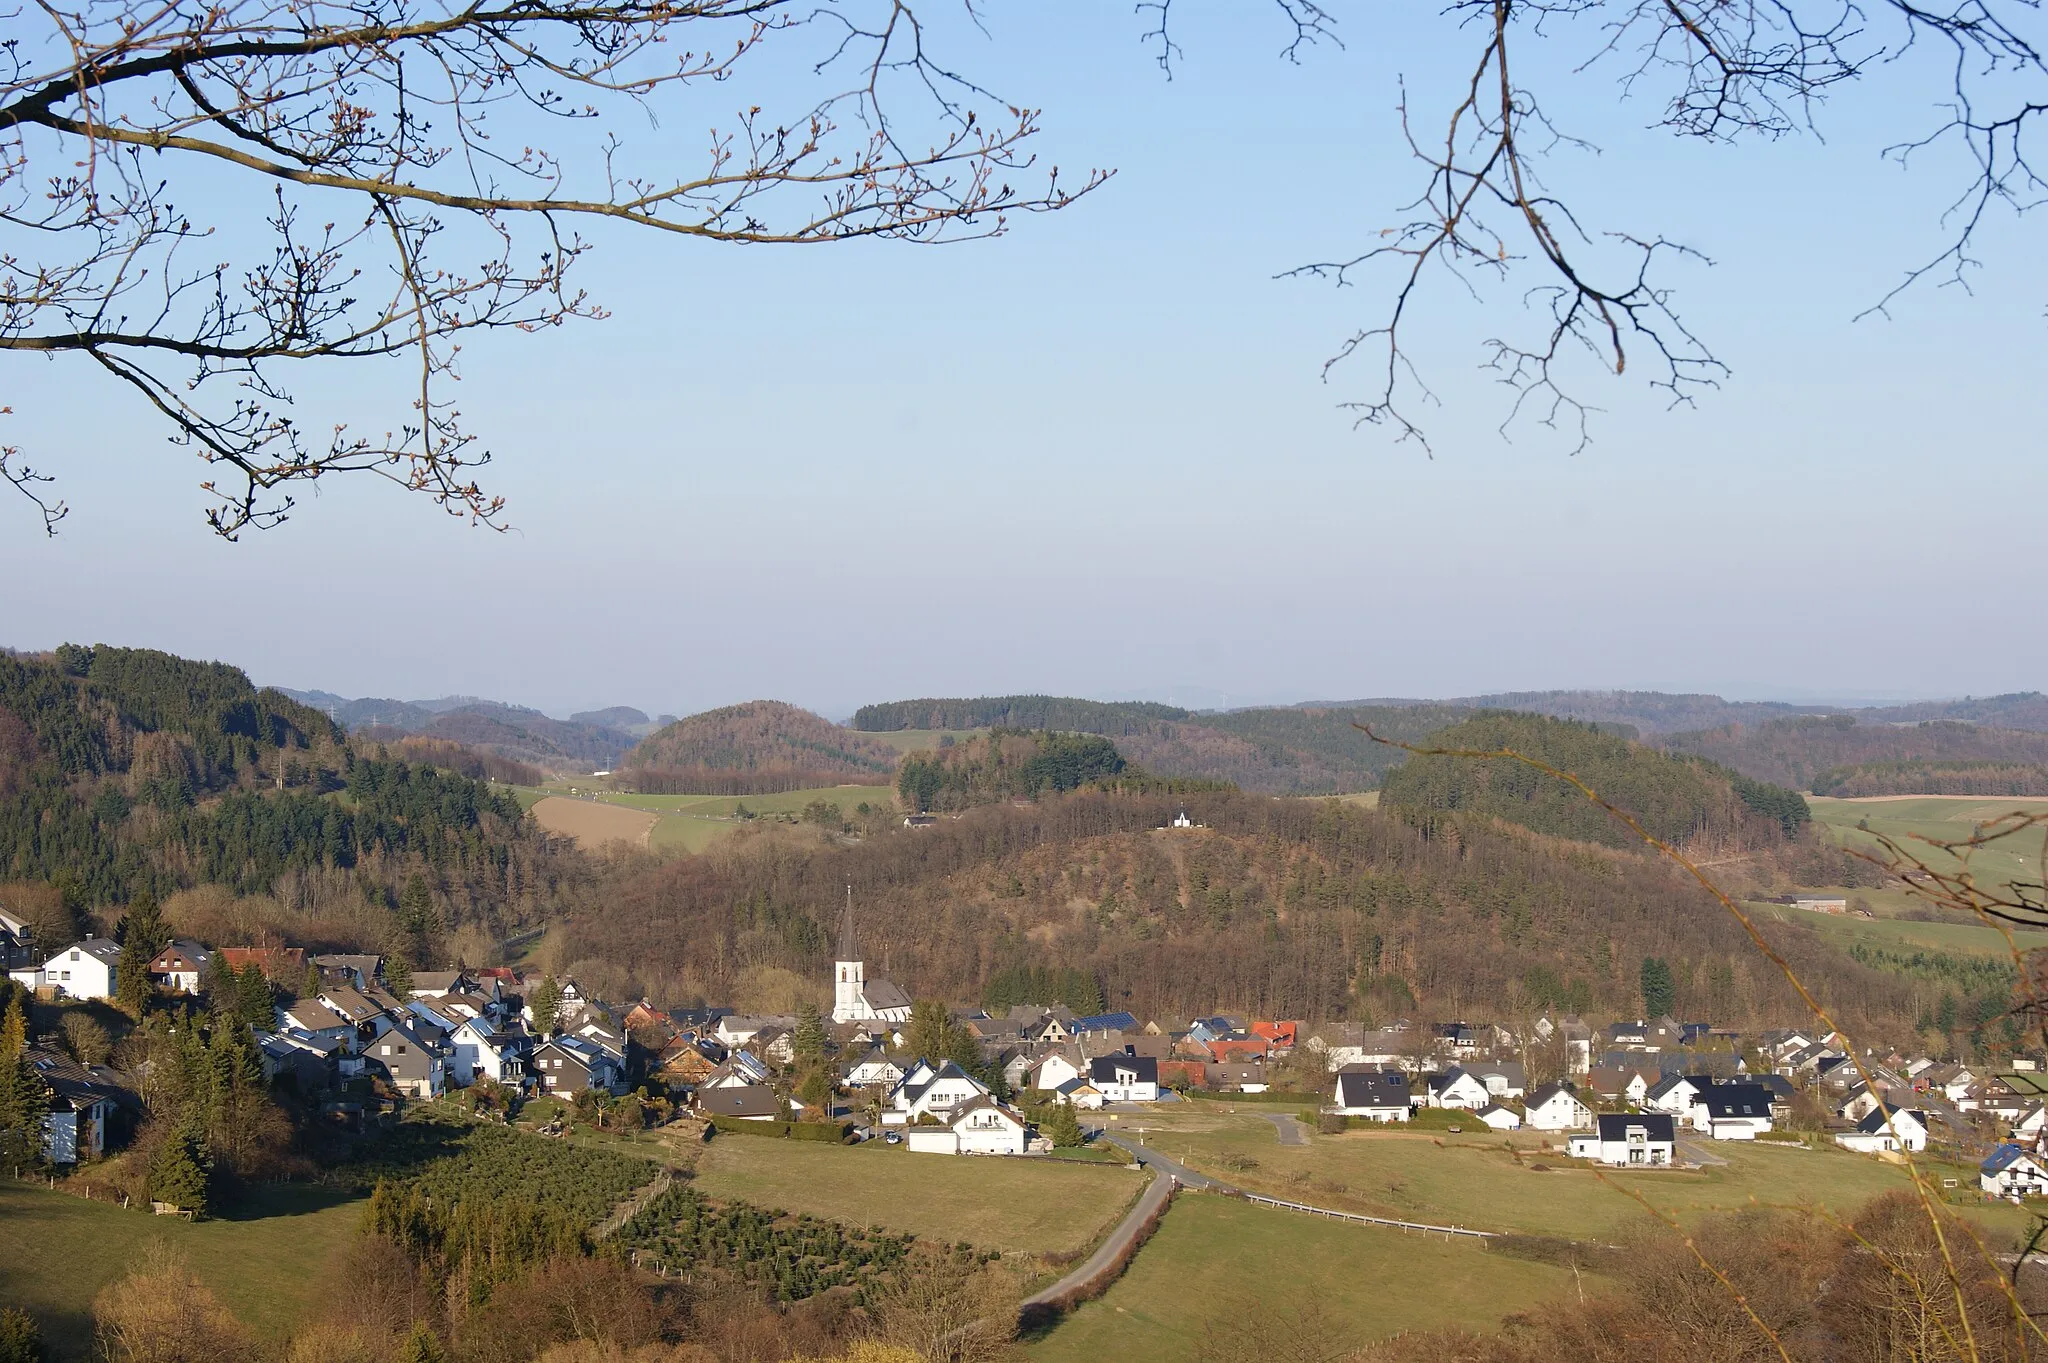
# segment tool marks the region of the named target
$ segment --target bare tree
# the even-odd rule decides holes
[[[923,18],[904,0],[857,0],[821,8],[786,0],[610,0],[544,5],[508,0],[420,8],[397,0],[219,0],[195,7],[138,0],[90,0],[18,11],[0,50],[0,350],[86,358],[161,414],[174,438],[211,466],[209,524],[226,538],[285,519],[297,487],[337,473],[376,473],[475,523],[499,525],[504,505],[475,480],[487,456],[464,427],[448,390],[465,332],[540,329],[604,314],[571,280],[591,223],[610,222],[717,243],[811,245],[871,237],[927,243],[1001,234],[1011,213],[1060,209],[1104,180],[1098,171],[1073,184],[1032,165],[1036,112],[1007,105],[934,57]],[[293,390],[308,360],[401,361],[407,415],[385,434],[306,430],[294,415]],[[685,96],[752,72],[768,53],[814,66],[830,92],[810,107],[772,112],[742,98],[700,138],[650,132],[650,122],[687,114]],[[43,469],[0,447],[0,475],[34,502],[48,531],[66,514]]]
[[[1367,395],[1347,404],[1361,420],[1428,444],[1418,411],[1435,400],[1404,348],[1410,321],[1440,285],[1481,297],[1488,286],[1520,288],[1530,324],[1483,341],[1484,362],[1514,395],[1504,428],[1524,415],[1560,431],[1575,450],[1586,444],[1588,411],[1569,372],[1574,359],[1619,376],[1632,367],[1679,404],[1720,383],[1727,366],[1680,318],[1667,266],[1696,252],[1653,230],[1588,225],[1543,177],[1554,153],[1592,150],[1582,130],[1559,127],[1546,112],[1543,82],[1611,73],[1619,98],[1648,100],[1657,126],[1681,138],[1720,142],[1778,138],[1814,129],[1815,112],[1834,88],[1888,71],[1907,81],[1932,66],[1944,83],[1933,95],[1943,112],[1887,152],[1904,165],[1935,149],[1961,148],[1968,170],[1942,218],[1947,244],[1871,305],[1879,313],[1902,291],[1921,281],[1965,282],[1976,264],[1972,245],[1995,210],[2027,211],[2048,188],[2033,164],[2031,138],[2048,108],[2048,24],[2035,0],[1879,0],[1866,5],[1849,0],[1452,0],[1439,16],[1470,49],[1448,112],[1418,109],[1403,88],[1398,117],[1424,183],[1403,219],[1377,232],[1366,250],[1304,265],[1288,273],[1385,289],[1386,311],[1340,345],[1324,375],[1351,360],[1371,365]],[[1933,63],[1900,62],[1924,48],[1939,49]]]

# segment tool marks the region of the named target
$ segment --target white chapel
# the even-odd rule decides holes
[[[880,1021],[892,1024],[906,1022],[911,1015],[911,1000],[899,987],[884,979],[869,980],[866,976],[854,928],[851,887],[842,916],[835,967],[834,1004],[831,1017],[834,1022]]]

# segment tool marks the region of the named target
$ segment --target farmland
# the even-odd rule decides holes
[[[1808,798],[1814,820],[1846,846],[1881,853],[1876,835],[1886,835],[1910,852],[1923,857],[1933,869],[1946,872],[1958,869],[1958,860],[1928,846],[1928,841],[1953,841],[1969,837],[1975,827],[2016,812],[2048,812],[2048,803],[2041,800],[1933,797],[1906,797],[1879,799]],[[2001,884],[2015,879],[2040,880],[2042,872],[2042,838],[2037,832],[2000,841],[1971,853],[1969,868],[1979,881]],[[1906,897],[1897,891],[1883,897],[1896,903]],[[1878,896],[1870,895],[1874,906],[1879,904]]]
[[[363,1201],[328,1190],[289,1186],[259,1190],[240,1214],[194,1223],[148,1215],[0,1179],[0,1221],[9,1232],[0,1238],[0,1303],[25,1306],[41,1319],[57,1360],[84,1360],[90,1355],[92,1298],[139,1260],[146,1246],[160,1240],[185,1253],[193,1270],[239,1318],[264,1337],[279,1339],[297,1325],[333,1277],[332,1264],[351,1239],[361,1218]]]
[[[2010,943],[2003,931],[1988,924],[1959,921],[1932,922],[1890,917],[1868,919],[1815,913],[1776,903],[1754,903],[1747,906],[1760,921],[1774,920],[1803,924],[1843,948],[1855,944],[1907,953],[1918,951],[2009,957],[2014,944],[2023,949],[2048,947],[2048,933],[2014,929]]]
[[[982,1248],[1029,1253],[1070,1253],[1091,1243],[1119,1217],[1140,1188],[1142,1175],[1121,1167],[1071,1161],[966,1159],[913,1154],[875,1142],[852,1147],[728,1135],[713,1142],[701,1158],[692,1187],[706,1196],[813,1215],[859,1227],[880,1227],[949,1242],[965,1241]]]
[[[592,789],[587,777],[574,782],[557,780],[544,787],[513,787],[521,803],[551,832],[577,837],[588,848],[608,842],[622,842],[666,852],[700,853],[741,824],[740,810],[757,817],[796,817],[817,800],[838,805],[849,817],[861,803],[893,810],[894,791],[886,785],[844,785],[747,796],[693,795],[649,795],[606,789]]]
[[[1259,1310],[1274,1312],[1275,1332],[1359,1326],[1358,1343],[1406,1330],[1457,1326],[1489,1331],[1510,1314],[1526,1311],[1575,1290],[1571,1270],[1491,1253],[1479,1245],[1324,1220],[1206,1194],[1182,1194],[1124,1275],[1102,1298],[1085,1304],[1025,1351],[1037,1363],[1114,1359],[1124,1363],[1171,1363],[1197,1354],[1210,1327]]]
[[[1566,1164],[1542,1136],[1378,1131],[1314,1136],[1306,1147],[1279,1147],[1271,1124],[1256,1115],[1202,1112],[1167,1118],[1144,1116],[1147,1142],[1175,1160],[1254,1191],[1393,1219],[1583,1239],[1608,1239],[1646,1215],[1631,1193],[1682,1222],[1752,1204],[1812,1206],[1850,1213],[1878,1195],[1910,1186],[1901,1168],[1833,1149],[1808,1150],[1769,1143],[1712,1142],[1711,1153],[1727,1165],[1696,1170],[1613,1172]],[[2016,1231],[2024,1218],[2007,1208],[1974,1206],[1974,1212],[1997,1237]],[[1927,1166],[1952,1178],[1967,1172]]]

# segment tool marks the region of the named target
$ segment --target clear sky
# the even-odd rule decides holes
[[[511,534],[471,531],[374,483],[328,487],[283,528],[220,544],[203,527],[198,467],[134,406],[67,365],[13,359],[7,439],[59,474],[74,511],[56,541],[0,501],[0,643],[43,648],[67,639],[153,646],[238,663],[260,682],[364,695],[480,694],[563,711],[617,702],[677,713],[767,695],[842,715],[868,699],[1022,691],[1234,703],[1579,686],[1707,690],[1743,697],[1940,696],[2040,688],[2048,670],[2038,611],[2042,325],[2048,270],[2023,225],[1994,224],[1978,290],[1920,290],[1882,319],[1851,319],[1936,248],[1953,162],[1901,173],[1879,151],[1931,122],[1934,90],[1903,69],[1820,112],[1826,137],[1736,148],[1685,145],[1644,129],[1654,109],[1616,103],[1611,71],[1571,76],[1557,54],[1559,113],[1601,148],[1553,165],[1595,223],[1684,239],[1717,262],[1674,275],[1685,316],[1734,368],[1724,391],[1674,413],[1635,383],[1597,384],[1596,444],[1572,457],[1528,431],[1500,438],[1501,393],[1479,367],[1479,341],[1522,318],[1517,293],[1471,303],[1441,289],[1416,341],[1437,395],[1434,459],[1339,410],[1369,376],[1319,368],[1345,334],[1377,317],[1384,293],[1272,277],[1301,262],[1357,252],[1418,188],[1396,133],[1397,78],[1432,112],[1467,45],[1422,7],[1337,5],[1348,47],[1279,62],[1280,31],[1262,6],[1214,0],[1183,15],[1186,56],[1170,82],[1156,70],[1128,7],[1091,0],[996,0],[983,35],[952,34],[950,58],[1007,97],[1046,109],[1041,154],[1064,167],[1115,166],[1111,185],[1063,214],[1020,220],[1006,239],[949,247],[736,248],[602,232],[583,281],[614,317],[534,337],[481,337],[467,348],[460,406],[497,456],[488,480],[511,500]],[[700,124],[747,101],[788,108],[807,87],[780,76],[708,90]],[[309,390],[346,405],[366,387]]]

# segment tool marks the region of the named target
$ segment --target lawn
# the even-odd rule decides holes
[[[121,1276],[151,1240],[161,1239],[185,1251],[195,1272],[241,1320],[266,1337],[281,1338],[295,1327],[331,1278],[330,1265],[355,1234],[361,1215],[361,1202],[329,1190],[292,1186],[259,1190],[244,1213],[194,1224],[144,1214],[0,1179],[0,1303],[24,1306],[37,1316],[58,1360],[85,1359],[90,1355],[92,1298],[104,1287]]]
[[[1139,1189],[1143,1175],[1122,1167],[1071,1161],[915,1154],[877,1142],[845,1147],[728,1134],[712,1142],[699,1163],[694,1186],[712,1198],[739,1198],[767,1207],[812,1214],[859,1226],[883,1227],[950,1242],[965,1241],[983,1248],[1038,1253],[1074,1252],[1091,1244],[1123,1213]]]
[[[1659,1210],[1684,1221],[1758,1202],[1773,1205],[1816,1205],[1850,1215],[1873,1197],[1910,1186],[1899,1167],[1833,1149],[1811,1151],[1765,1143],[1702,1142],[1702,1147],[1729,1164],[1697,1171],[1615,1172],[1568,1166],[1539,1136],[1375,1131],[1313,1136],[1307,1147],[1280,1147],[1270,1122],[1243,1114],[1189,1115],[1164,1124],[1147,1116],[1147,1141],[1174,1159],[1248,1189],[1328,1207],[1427,1223],[1585,1239],[1606,1239],[1648,1214],[1626,1192],[1638,1192]],[[2018,1229],[2025,1216],[2003,1206],[1970,1208],[1999,1237]],[[1974,1172],[1934,1167],[1935,1172],[1974,1183]]]
[[[1331,1319],[1360,1328],[1359,1342],[1412,1329],[1453,1327],[1492,1330],[1506,1317],[1574,1291],[1570,1270],[1488,1252],[1480,1245],[1335,1222],[1205,1194],[1182,1194],[1125,1274],[1103,1297],[1083,1305],[1025,1352],[1039,1363],[1110,1359],[1123,1363],[1177,1363],[1198,1351],[1208,1324],[1251,1307],[1252,1292],[1269,1302],[1280,1326],[1299,1303],[1312,1300]]]
[[[2002,931],[1987,924],[1958,921],[1931,922],[1896,918],[1859,918],[1815,913],[1780,904],[1754,903],[1747,906],[1760,921],[1773,919],[1804,924],[1843,948],[1859,941],[1867,946],[1897,951],[1936,951],[1955,954],[1992,955],[2009,958],[2013,944],[2025,949],[2048,947],[2048,933],[2015,929],[2010,944]]]

